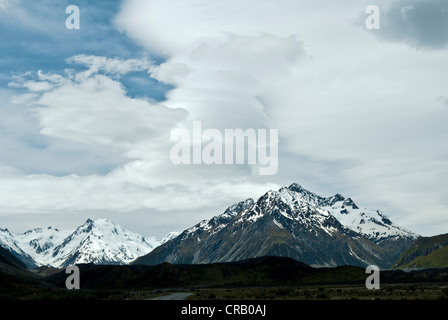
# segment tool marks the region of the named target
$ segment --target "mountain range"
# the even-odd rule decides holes
[[[277,191],[269,191],[257,200],[249,199],[232,205],[223,213],[208,220],[204,220],[183,232],[178,236],[156,248],[146,255],[138,258],[133,264],[156,265],[165,262],[176,264],[202,264],[235,261],[264,256],[279,256],[292,258],[314,267],[330,267],[344,265],[364,266],[374,264],[382,268],[388,268],[395,262],[399,255],[420,236],[396,225],[379,211],[362,209],[350,198],[346,198],[339,194],[329,197],[322,197],[294,183],[288,187],[283,187]]]
[[[155,265],[167,262],[174,264],[201,264],[237,261],[265,256],[289,257],[314,267],[331,267],[345,265],[364,266],[374,264],[382,268],[388,268],[394,264],[401,253],[411,245],[420,236],[395,224],[380,211],[361,208],[354,201],[339,194],[329,197],[322,197],[294,183],[289,186],[267,192],[257,200],[248,199],[232,205],[221,214],[208,220],[204,220],[182,232],[172,232],[160,241],[152,237],[145,237],[125,229],[106,219],[88,220],[74,231],[61,231],[50,227],[46,229],[37,228],[21,234],[11,232],[7,229],[0,229],[0,246],[7,249],[29,268],[44,266],[64,268],[72,264],[92,263],[97,264],[138,264]]]
[[[83,263],[108,264],[127,264],[134,260],[138,257],[148,253],[162,243],[153,237],[145,237],[123,228],[107,219],[100,219],[94,220],[89,219],[74,231],[66,230],[62,231],[49,227],[45,229],[37,228],[21,233],[14,233],[6,229],[0,229],[0,245],[7,249],[30,268],[42,266],[49,266],[57,268],[64,268],[69,265]],[[163,241],[170,239],[166,237]]]

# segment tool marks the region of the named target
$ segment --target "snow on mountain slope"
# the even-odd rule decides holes
[[[27,266],[49,266],[63,268],[69,265],[79,263],[112,264],[126,264],[134,260],[138,257],[146,254],[162,243],[152,237],[145,237],[125,229],[107,219],[100,219],[94,220],[88,219],[84,224],[73,231],[67,230],[61,231],[51,228],[43,229],[37,228],[26,232],[22,234],[10,232],[6,229],[0,229],[0,244],[14,253],[20,260],[29,259]]]
[[[72,232],[68,230],[60,231],[54,228],[49,227],[46,229],[36,228],[32,230],[27,231],[22,234],[16,234],[15,238],[21,249],[31,256],[37,265],[53,265],[54,258],[52,255],[52,250],[57,244],[61,242]]]
[[[212,235],[218,232],[227,226],[230,221],[241,212],[251,207],[254,203],[254,199],[248,199],[235,204],[234,204],[229,207],[220,215],[216,216],[209,220],[204,220],[192,227],[191,227],[178,235],[182,238],[186,238],[191,237],[197,234],[203,234]]]
[[[152,249],[161,243],[154,238],[146,238],[136,233],[124,229],[118,225],[106,219],[99,219],[95,221],[88,219],[85,224],[79,227],[52,250],[53,260],[50,265],[57,267],[65,267],[70,264],[81,263],[110,264],[127,264],[142,255],[149,253]]]
[[[386,239],[395,239],[403,237],[415,239],[419,236],[406,229],[396,225],[378,210],[360,209],[349,198],[345,200],[337,202],[331,206],[324,208],[327,210],[341,222],[345,226],[355,231],[365,235],[375,242],[378,243]]]
[[[298,198],[304,201],[315,205],[328,212],[336,218],[341,224],[350,229],[366,236],[371,240],[376,243],[386,240],[394,240],[406,238],[410,240],[414,240],[420,236],[406,229],[395,224],[378,210],[360,209],[351,198],[346,198],[339,194],[326,198],[315,194],[303,188],[299,185],[295,183],[288,187],[284,187],[279,191],[287,194],[291,194],[291,198]]]
[[[171,231],[173,232],[169,232],[165,237],[160,240],[160,244],[162,244],[171,240],[176,237],[181,233],[177,231]]]

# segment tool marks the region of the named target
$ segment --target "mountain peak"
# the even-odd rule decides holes
[[[300,184],[296,183],[293,183],[287,188],[293,191],[299,192],[305,190]]]
[[[351,207],[353,209],[359,209],[359,208],[354,202],[351,198],[348,198],[343,201],[342,208],[349,207]]]
[[[313,198],[318,197],[316,194],[304,188],[299,184],[298,183],[294,183],[287,187],[283,187],[279,189],[279,192],[293,192],[304,196],[308,198],[312,197]]]
[[[121,228],[119,225],[112,221],[106,218],[99,218],[95,220],[93,220],[90,218],[88,218],[85,223],[76,229],[82,232],[93,232],[93,230],[111,229],[116,228]]]
[[[337,202],[344,201],[345,199],[346,198],[339,193],[336,193],[334,196],[329,198],[329,204],[332,205],[336,203]]]
[[[96,227],[113,227],[118,226],[116,223],[106,218],[99,218],[91,222],[92,225]]]

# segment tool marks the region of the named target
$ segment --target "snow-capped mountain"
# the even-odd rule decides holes
[[[160,244],[155,238],[146,238],[136,233],[124,229],[118,225],[106,219],[99,219],[95,221],[88,219],[85,224],[79,227],[52,250],[52,257],[54,258],[51,265],[57,267],[64,267],[78,263],[113,264],[126,264],[132,261],[138,257],[147,253]]]
[[[385,268],[391,265],[406,246],[410,245],[417,235],[394,224],[382,214],[376,211],[362,210],[349,198],[345,198],[338,194],[328,198],[319,196],[303,188],[296,183],[276,191],[269,191],[256,201],[249,199],[231,206],[222,214],[201,222],[183,232],[177,237],[156,248],[148,254],[137,259],[134,264],[158,264],[163,262],[180,263],[205,263],[233,261],[269,255],[290,257],[313,266],[334,266],[347,264],[363,266],[373,264]]]
[[[10,250],[14,255],[27,264],[28,267],[43,266],[49,266],[63,268],[69,265],[79,263],[112,264],[126,264],[134,260],[138,257],[146,254],[162,243],[152,237],[145,237],[125,229],[107,219],[88,220],[74,231],[61,231],[52,228],[44,229],[37,228],[21,234],[12,233],[5,229],[0,229],[0,245]]]
[[[292,197],[296,196],[303,197],[307,201],[311,202],[327,211],[337,219],[342,224],[346,227],[365,236],[375,243],[383,247],[389,246],[400,252],[406,249],[410,243],[420,236],[411,231],[399,226],[395,224],[382,213],[378,210],[370,210],[366,208],[359,208],[351,198],[346,198],[339,193],[329,198],[322,197],[303,188],[299,185],[295,183],[288,187],[280,189],[280,192],[291,194]]]

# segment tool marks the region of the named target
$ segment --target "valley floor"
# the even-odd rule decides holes
[[[262,287],[205,288],[185,288],[161,290],[150,290],[140,289],[135,291],[123,290],[74,290],[70,291],[62,288],[50,288],[23,286],[0,294],[0,300],[130,300],[166,300],[163,298],[181,292],[188,292],[188,295],[176,295],[176,300],[302,300],[444,300],[448,301],[448,282],[430,283],[416,283],[382,284],[379,290],[367,290],[365,286],[359,285],[282,286]]]
[[[215,288],[189,289],[190,295],[183,297],[183,299],[190,300],[448,300],[448,283],[404,283],[402,284],[383,284],[379,290],[367,290],[365,286],[357,285],[311,286],[302,286],[260,287],[228,288]],[[138,291],[127,297],[127,299],[134,300],[144,300],[162,296],[170,296],[174,291],[159,292],[155,293],[152,291]]]

